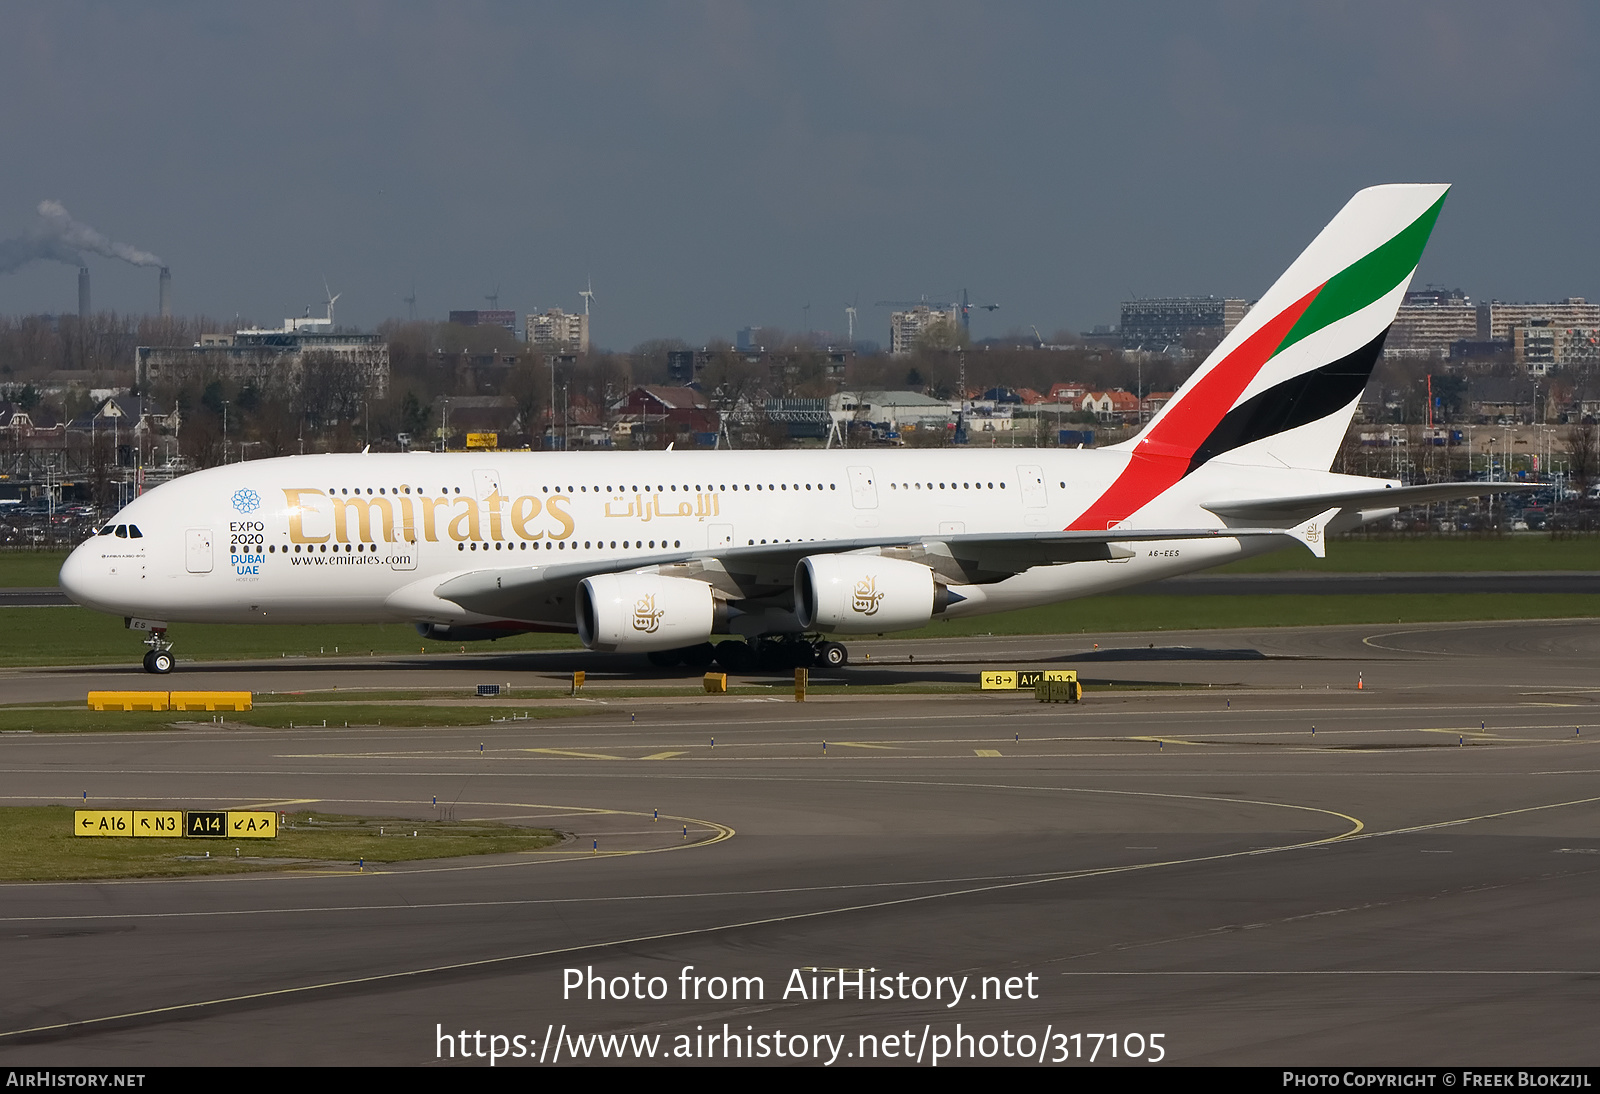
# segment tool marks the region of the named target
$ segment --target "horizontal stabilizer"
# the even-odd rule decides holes
[[[1532,488],[1524,485],[1505,482],[1490,482],[1433,484],[1405,487],[1397,486],[1308,495],[1271,498],[1253,498],[1205,503],[1202,507],[1222,518],[1262,523],[1287,524],[1305,521],[1330,508],[1342,510],[1372,510],[1398,508]]]

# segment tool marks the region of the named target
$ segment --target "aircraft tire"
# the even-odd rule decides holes
[[[756,661],[755,653],[746,642],[734,640],[726,640],[715,645],[715,661],[724,670],[735,673],[746,673],[755,667]]]
[[[175,666],[175,659],[169,651],[155,651],[148,655],[148,671],[160,675],[170,674]]]
[[[710,666],[716,657],[716,648],[711,642],[706,642],[677,651],[681,654],[682,662],[690,667],[703,668]]]
[[[848,664],[848,651],[844,645],[834,642],[825,642],[818,645],[816,651],[816,658],[819,666],[831,668],[843,667]]]

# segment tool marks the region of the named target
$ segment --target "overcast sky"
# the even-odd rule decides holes
[[[1,240],[38,231],[40,201],[59,201],[77,220],[171,265],[177,311],[273,322],[322,302],[324,277],[338,294],[338,322],[367,326],[404,313],[413,282],[423,317],[479,306],[498,287],[500,307],[581,310],[579,291],[593,277],[596,344],[623,350],[651,336],[702,342],[750,324],[802,328],[844,330],[844,305],[859,299],[858,335],[887,342],[888,311],[875,301],[960,293],[1002,308],[974,314],[974,336],[1110,324],[1128,294],[1259,295],[1356,188],[1390,180],[1455,184],[1417,277],[1498,299],[1600,298],[1596,204],[1599,6],[1576,3],[812,3],[70,3],[9,3],[0,19]],[[40,260],[0,274],[0,314],[75,310],[75,268]],[[91,256],[95,308],[154,311],[156,271]]]

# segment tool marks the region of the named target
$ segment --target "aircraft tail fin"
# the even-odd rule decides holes
[[[1331,465],[1449,189],[1446,185],[1380,185],[1357,192],[1131,444],[1135,453],[1187,459],[1190,472],[1212,459],[1327,470]]]
[[[1449,189],[1445,184],[1395,184],[1358,191],[1138,435],[1116,448],[1134,455],[1119,481],[1074,523],[1074,527],[1096,527],[1124,519],[1167,488],[1209,462],[1329,470]]]

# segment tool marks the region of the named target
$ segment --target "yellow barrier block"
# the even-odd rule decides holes
[[[981,684],[981,690],[1017,690],[1017,672],[1010,670],[989,670],[982,673],[980,678]]]
[[[277,814],[270,811],[228,811],[228,834],[231,838],[248,839],[271,839],[276,837]]]
[[[125,711],[140,710],[163,711],[168,709],[169,693],[165,691],[89,691],[87,695],[87,704],[90,709],[98,711]]]
[[[122,810],[74,810],[73,832],[74,836],[99,837],[124,837],[132,835],[133,821],[132,811]]]
[[[132,815],[132,831],[128,834],[137,837],[152,837],[181,838],[183,834],[183,815],[181,811],[155,811],[135,810]]]
[[[248,711],[252,709],[253,693],[246,691],[205,691],[183,692],[175,691],[170,693],[169,709],[179,711]]]
[[[703,686],[706,694],[725,694],[727,690],[727,673],[706,673],[703,678]]]
[[[794,675],[795,698],[797,702],[805,702],[809,679],[809,672],[807,668],[800,667],[794,670]]]

